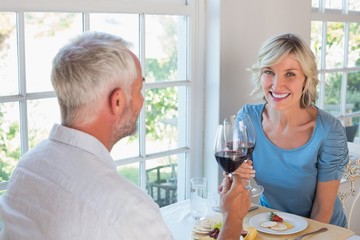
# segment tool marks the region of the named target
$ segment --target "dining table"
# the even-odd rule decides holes
[[[259,239],[268,240],[276,239],[291,240],[306,233],[314,231],[323,227],[328,228],[328,231],[320,233],[314,235],[310,235],[305,238],[307,240],[315,239],[324,240],[360,240],[360,236],[355,235],[351,230],[333,225],[323,223],[307,218],[294,215],[297,219],[301,219],[305,224],[304,229],[287,234],[278,234],[268,233],[256,230],[259,237]],[[192,233],[194,227],[198,221],[191,216],[190,209],[190,200],[186,199],[167,206],[160,208],[163,218],[168,227],[172,233],[175,240],[193,240]],[[248,212],[243,222],[243,227],[246,231],[250,227],[258,227],[254,225],[253,220],[259,216],[268,212],[277,212],[281,217],[281,212],[274,209],[270,209],[253,203],[252,206],[256,206],[256,209]],[[220,213],[211,209],[213,209],[209,204],[207,218],[219,217]]]

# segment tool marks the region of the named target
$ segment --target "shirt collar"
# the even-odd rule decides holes
[[[108,150],[98,139],[91,135],[81,131],[58,124],[54,124],[51,130],[49,135],[49,139],[56,141],[79,148],[96,156],[100,159],[104,161],[108,164],[115,168],[114,162]]]

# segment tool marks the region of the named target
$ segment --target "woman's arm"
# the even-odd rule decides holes
[[[331,180],[333,181],[322,182],[318,182],[317,184],[317,188],[315,198],[312,209],[310,218],[324,223],[329,223],[331,219],[333,213],[335,202],[337,196],[340,183],[340,180]]]

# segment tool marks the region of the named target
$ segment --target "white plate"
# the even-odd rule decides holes
[[[306,220],[302,217],[295,215],[287,213],[281,212],[275,212],[276,214],[282,218],[287,222],[293,225],[293,228],[287,230],[281,231],[276,231],[269,228],[267,228],[261,227],[261,223],[262,223],[269,220],[270,212],[265,212],[267,213],[261,213],[254,216],[250,218],[249,223],[251,226],[255,227],[258,231],[271,234],[278,235],[284,235],[296,233],[306,229],[306,228],[308,224]]]

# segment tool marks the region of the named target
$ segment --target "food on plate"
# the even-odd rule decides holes
[[[209,236],[214,239],[217,239],[218,236],[222,227],[222,221],[218,221],[220,222],[216,222],[211,226],[211,230],[208,234],[208,236]]]
[[[217,216],[212,216],[198,222],[193,228],[192,232],[192,236],[194,240],[212,240],[217,239],[222,227],[222,219],[221,215]],[[241,235],[241,239],[246,240],[255,240],[262,239],[258,236],[256,228],[252,227],[248,227],[243,230]]]
[[[274,212],[270,212],[270,216],[269,219],[270,221],[279,222],[283,222],[283,218],[282,218],[275,213]]]
[[[217,216],[214,216],[206,218],[200,221],[194,226],[192,231],[193,233],[193,239],[200,240],[207,240],[216,239],[222,226],[222,220],[221,215]]]
[[[293,228],[293,226],[291,223],[287,222],[282,218],[280,216],[273,212],[270,212],[269,219],[270,220],[265,221],[260,224],[260,226],[264,228],[268,228],[277,231],[282,231]]]
[[[270,228],[278,224],[278,222],[272,221],[266,221],[260,224],[262,228],[263,227],[266,228]]]
[[[208,236],[209,236],[214,239],[218,239],[217,238],[219,234],[220,230],[219,228],[215,228],[211,230],[208,234]]]
[[[272,230],[279,231],[283,231],[289,229],[286,227],[288,226],[282,223],[278,223],[274,226],[270,227]]]

